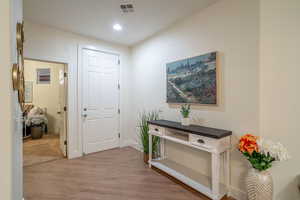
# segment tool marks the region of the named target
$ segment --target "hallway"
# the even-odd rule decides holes
[[[57,135],[44,135],[43,138],[34,140],[30,139],[26,139],[23,143],[23,166],[26,167],[51,161],[64,158],[62,153],[61,152],[59,144],[59,136]]]
[[[78,159],[68,160],[64,159],[24,168],[24,191],[26,200],[118,200],[208,200],[207,198],[202,198],[188,191],[181,186],[173,182],[167,178],[148,168],[143,161],[142,154],[132,148],[128,147],[127,148],[115,149],[92,154]]]

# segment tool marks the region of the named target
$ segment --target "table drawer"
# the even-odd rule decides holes
[[[197,146],[210,149],[214,149],[218,150],[224,148],[226,148],[230,146],[230,137],[226,137],[221,139],[208,138],[208,137],[192,134],[189,135],[189,140],[191,144]]]
[[[165,128],[163,127],[158,126],[150,124],[149,128],[149,132],[150,130],[151,134],[156,135],[162,136],[165,135]]]
[[[202,147],[211,149],[212,148],[216,148],[218,145],[218,141],[215,139],[210,138],[202,136],[191,134],[189,136],[189,140],[191,144]]]

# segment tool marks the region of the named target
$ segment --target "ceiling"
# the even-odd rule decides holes
[[[175,22],[194,13],[199,10],[205,8],[219,0],[24,0],[24,18],[33,22],[50,26],[95,38],[130,46],[135,44],[149,37],[159,31],[169,26]],[[121,12],[120,5],[121,2],[125,2],[132,3],[134,7],[134,12],[125,14]],[[118,23],[123,26],[123,30],[119,32],[112,29],[114,23]]]

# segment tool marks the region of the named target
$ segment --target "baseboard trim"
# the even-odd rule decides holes
[[[130,146],[138,151],[143,152],[143,150],[139,144],[135,142],[133,142],[133,144],[132,142]]]
[[[126,147],[131,146],[132,142],[131,140],[123,140],[120,145],[121,149],[122,147]]]
[[[239,189],[232,186],[230,186],[229,191],[229,196],[233,197],[234,199],[241,200],[246,200],[248,199],[247,196],[246,192],[243,191]]]
[[[229,186],[229,192],[228,196],[233,198],[237,200],[247,200],[247,196],[246,192],[239,189],[235,187],[231,186]],[[136,142],[132,140],[127,140],[123,142],[124,146],[125,148],[125,146],[129,146],[141,152],[143,152],[141,146]]]
[[[122,142],[120,146],[121,147],[131,147],[137,150],[142,152],[142,149],[138,143],[132,140],[126,140]]]

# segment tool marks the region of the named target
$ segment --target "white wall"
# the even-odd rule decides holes
[[[13,126],[14,130],[12,135],[13,137],[12,141],[13,149],[13,166],[12,171],[13,169],[12,179],[13,183],[12,190],[12,200],[23,200],[23,170],[22,166],[23,158],[23,142],[22,137],[23,139],[22,130],[22,113],[19,105],[17,96],[17,92],[14,92],[12,101],[13,119]],[[13,0],[10,1],[12,5],[11,9],[12,9],[11,15],[12,15],[11,27],[12,33],[11,41],[12,45],[11,54],[11,59],[12,63],[17,63],[16,36],[16,23],[21,22],[22,24],[23,18],[23,0]],[[11,72],[8,76],[10,77]]]
[[[299,104],[300,100],[299,83],[300,67],[299,63],[300,33],[300,0],[289,0],[285,1],[279,0],[263,0],[260,4],[260,35],[261,39],[260,48],[260,97],[261,135],[276,141],[282,142],[288,149],[292,157],[289,161],[275,165],[271,170],[273,175],[275,186],[275,200],[293,200],[300,199],[300,193],[297,187],[298,181],[295,177],[300,176],[300,158],[299,154],[300,134],[299,118],[300,114],[300,108]]]
[[[10,51],[12,47],[10,40],[11,36],[10,27],[10,0],[1,1],[0,8],[0,12],[2,16],[0,19],[0,23],[3,29],[0,32],[0,66],[0,86],[1,94],[0,92],[1,105],[1,113],[0,117],[1,123],[1,129],[0,152],[1,161],[0,170],[0,178],[1,176],[0,185],[0,199],[4,199],[7,200],[11,199],[12,191],[12,141],[12,135],[13,131],[12,124],[12,112],[11,108],[12,104],[12,96],[10,80],[11,58]]]
[[[37,106],[43,109],[46,108],[48,123],[48,132],[51,134],[59,134],[61,123],[61,116],[58,112],[61,108],[61,104],[60,91],[60,71],[64,72],[64,64],[58,63],[43,62],[32,60],[25,60],[25,81],[31,81],[33,86],[32,94],[33,100],[30,104]],[[37,84],[37,69],[41,69],[46,68],[50,69],[50,76],[51,80],[49,84]]]
[[[299,193],[296,187],[296,176],[300,174],[298,150],[299,142],[297,121],[300,113],[298,103],[300,99],[298,89],[298,78],[299,70],[297,59],[298,49],[300,45],[299,36],[299,0],[293,0],[284,1],[278,0],[223,0],[211,6],[144,41],[132,48],[132,70],[130,66],[130,53],[127,48],[91,39],[28,22],[26,24],[26,57],[47,60],[65,60],[69,62],[74,75],[77,71],[77,56],[76,47],[78,43],[97,45],[109,50],[120,52],[122,60],[121,77],[123,91],[121,95],[122,122],[121,129],[124,133],[124,137],[130,137],[132,141],[123,141],[127,143],[137,142],[136,130],[137,116],[138,112],[143,109],[163,109],[163,118],[180,121],[180,116],[178,110],[178,106],[172,107],[165,103],[166,99],[166,84],[165,63],[172,61],[198,55],[212,51],[220,52],[221,70],[221,103],[219,107],[193,107],[192,115],[196,123],[207,126],[226,129],[233,131],[233,143],[231,169],[231,191],[233,196],[240,200],[245,199],[244,177],[249,167],[246,161],[235,148],[238,137],[247,132],[281,141],[291,152],[293,159],[272,168],[275,185],[275,200],[289,200],[299,199]],[[198,152],[169,143],[167,150],[170,158],[178,159],[191,168],[209,174],[209,165],[210,160],[207,154]],[[76,136],[72,142],[73,155],[77,155],[75,150],[80,151],[80,138],[75,127],[70,127]],[[73,89],[76,84],[75,79],[70,89],[71,96],[77,96],[77,91]],[[76,105],[75,97],[71,104]],[[77,121],[75,116],[72,121]],[[76,109],[70,112],[76,113]]]
[[[171,106],[166,103],[166,63],[176,60],[207,53],[213,51],[220,52],[221,88],[221,103],[219,107],[204,107],[196,106],[192,107],[192,115],[195,123],[211,127],[233,130],[233,146],[231,156],[231,178],[232,194],[240,200],[245,198],[244,178],[248,168],[247,163],[236,149],[237,137],[249,132],[258,135],[259,131],[259,96],[258,92],[259,86],[259,0],[223,0],[178,23],[173,26],[136,46],[132,49],[133,71],[133,80],[131,93],[132,101],[132,119],[137,119],[137,113],[143,109],[162,109],[164,119],[180,121],[178,106]],[[167,153],[169,158],[179,160],[187,166],[203,173],[210,174],[210,159],[208,154],[182,147],[174,144],[168,143]],[[136,120],[131,123],[131,132],[136,134]],[[134,134],[133,138],[138,139]]]
[[[47,61],[57,61],[69,63],[68,69],[69,73],[69,86],[68,90],[69,94],[69,121],[70,123],[68,128],[69,136],[69,156],[70,158],[81,156],[82,152],[81,136],[78,130],[78,121],[81,115],[77,115],[77,102],[78,98],[77,89],[77,45],[90,45],[107,51],[119,53],[121,62],[121,75],[120,79],[121,85],[121,100],[120,104],[121,110],[121,137],[123,144],[127,144],[126,138],[128,138],[128,119],[127,114],[130,113],[130,108],[125,105],[129,105],[129,88],[127,80],[130,76],[129,72],[130,52],[127,47],[85,37],[68,32],[66,32],[49,27],[32,23],[25,20],[25,31],[26,35],[25,50],[25,57],[28,58],[37,59]]]
[[[11,1],[5,0],[0,2],[0,11],[1,15],[0,22],[1,26],[0,37],[0,91],[0,97],[1,101],[0,108],[1,112],[0,119],[1,132],[0,149],[0,156],[1,160],[0,169],[0,200],[22,200],[22,170],[21,166],[22,158],[22,144],[21,119],[19,107],[17,104],[16,93],[12,91],[11,70],[12,63],[16,63],[16,43],[15,41],[16,21],[22,21],[22,0],[15,0]]]

